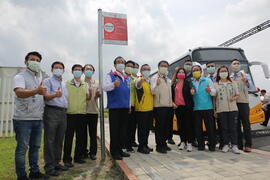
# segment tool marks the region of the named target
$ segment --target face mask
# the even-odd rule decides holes
[[[219,75],[221,79],[227,79],[228,75],[228,72],[220,72]]]
[[[211,74],[215,73],[215,67],[207,67],[207,73]]]
[[[146,70],[147,71],[142,71],[143,76],[146,78],[148,78],[150,75],[150,71]]]
[[[239,72],[241,67],[240,65],[232,65],[231,67],[233,72]]]
[[[184,65],[184,69],[189,72],[191,71],[192,66],[190,65]]]
[[[57,69],[53,69],[53,75],[57,76],[58,77],[62,76],[63,73],[63,69],[61,69],[55,68]]]
[[[73,71],[73,74],[75,78],[80,78],[82,74],[82,71],[76,70],[77,71]]]
[[[201,72],[200,71],[196,71],[192,73],[192,74],[195,79],[199,79],[197,78],[201,77]]]
[[[168,72],[168,68],[166,67],[160,67],[159,69],[159,73],[163,75],[167,75]]]
[[[185,78],[185,74],[178,73],[180,74],[177,75],[178,79],[184,79]]]
[[[132,74],[133,70],[133,68],[131,67],[127,67],[126,66],[125,71],[127,74]]]
[[[137,74],[139,70],[138,68],[133,68],[133,74]]]
[[[125,70],[125,65],[123,64],[116,64],[116,70],[122,72],[123,72],[124,68]]]
[[[31,71],[38,72],[40,69],[40,62],[34,61],[28,61],[28,65],[27,66]]]
[[[85,70],[87,71],[84,71],[85,76],[88,77],[92,77],[93,73],[93,71],[89,70]]]

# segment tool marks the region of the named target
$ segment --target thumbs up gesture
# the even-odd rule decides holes
[[[44,85],[43,87],[43,82],[41,82],[37,89],[36,88],[37,94],[41,95],[45,95],[47,90],[47,89]]]
[[[194,95],[195,93],[195,89],[192,87],[190,91],[191,95]]]
[[[156,84],[157,82],[157,86],[159,86],[161,82],[160,78],[158,77]]]
[[[55,97],[61,97],[62,96],[62,92],[60,86],[55,93]]]

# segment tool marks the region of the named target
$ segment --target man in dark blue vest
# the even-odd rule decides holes
[[[109,118],[110,140],[110,152],[112,156],[115,160],[122,160],[123,157],[129,157],[130,155],[122,150],[126,141],[126,134],[125,134],[127,126],[128,115],[130,107],[130,98],[129,79],[125,76],[123,72],[125,68],[125,60],[120,56],[114,59],[114,63],[115,71],[112,71],[109,73],[107,75],[103,85],[103,89],[107,92],[107,103],[108,103],[107,107],[109,110]]]

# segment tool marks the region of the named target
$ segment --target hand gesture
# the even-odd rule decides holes
[[[190,91],[191,95],[194,95],[195,93],[195,89],[192,87]]]
[[[177,106],[174,102],[173,104],[173,109],[176,109],[177,107]]]
[[[158,87],[160,85],[161,81],[159,77],[158,78],[156,84]]]
[[[37,94],[41,95],[45,95],[47,90],[47,89],[44,85],[43,87],[43,82],[41,82],[37,89],[35,90],[37,90]]]
[[[60,86],[55,93],[55,97],[61,97],[62,96],[62,92]]]
[[[99,89],[96,89],[95,95],[95,99],[96,98],[100,97],[100,93]]]
[[[233,96],[229,99],[230,101],[231,102],[232,102],[236,100],[236,98],[237,97]]]
[[[114,80],[114,86],[118,87],[120,84],[119,78],[116,78],[115,82]]]
[[[205,92],[210,93],[211,91],[212,90],[208,87],[204,89],[207,91]]]

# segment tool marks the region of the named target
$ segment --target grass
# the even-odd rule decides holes
[[[52,179],[66,180],[71,179],[95,179],[99,180],[106,179],[123,179],[122,173],[116,165],[114,161],[108,156],[103,160],[101,160],[100,147],[98,147],[97,160],[93,161],[87,158],[87,163],[81,165],[79,164],[74,164],[75,166],[69,170],[65,172],[61,172],[60,176],[56,178],[49,178]],[[16,141],[14,137],[10,137],[6,138],[0,138],[0,180],[12,180],[16,179],[15,166],[14,159],[15,155]],[[43,141],[40,149],[39,158],[39,162],[40,170],[44,173],[43,166],[44,168],[43,151]],[[26,171],[27,173],[29,168],[28,163],[28,157],[26,157]]]

